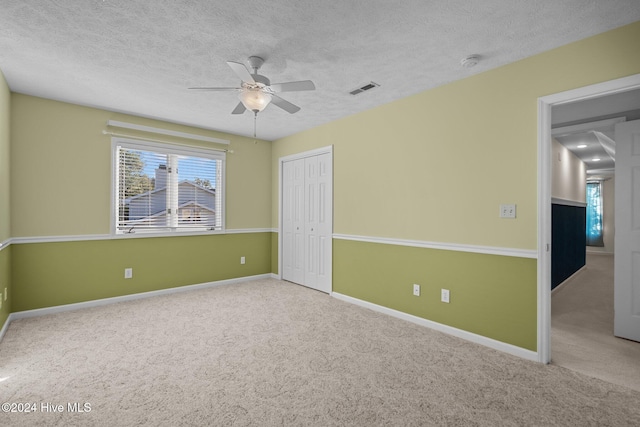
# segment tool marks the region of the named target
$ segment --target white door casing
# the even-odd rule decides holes
[[[640,342],[640,120],[622,123],[615,126],[616,156],[615,176],[615,251],[614,284],[614,334],[619,337]]]
[[[552,106],[623,92],[640,88],[640,73],[630,76],[545,96],[538,98],[538,239],[537,292],[538,299],[537,316],[537,349],[538,361],[542,363],[550,363],[551,359],[551,259],[550,255],[551,235],[551,130],[551,112]]]
[[[279,254],[281,277],[286,280],[328,293],[332,291],[332,236],[333,230],[332,147],[280,158],[281,185]]]

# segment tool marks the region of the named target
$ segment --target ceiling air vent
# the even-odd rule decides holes
[[[365,91],[367,91],[376,87],[379,87],[380,85],[372,81],[358,88],[351,91],[350,90],[350,94],[355,95],[359,94]]]

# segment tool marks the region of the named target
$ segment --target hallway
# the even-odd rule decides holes
[[[614,255],[587,253],[585,268],[560,286],[552,295],[551,339],[552,363],[584,374],[640,391],[640,343],[614,337],[613,331],[614,308],[613,303],[614,281]]]

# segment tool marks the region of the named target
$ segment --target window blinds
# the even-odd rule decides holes
[[[604,246],[603,237],[603,212],[602,205],[601,182],[588,182],[586,189],[587,208],[586,211],[586,242],[587,246]]]
[[[131,233],[149,231],[161,232],[211,230],[223,230],[223,174],[225,157],[223,153],[173,145],[118,141],[115,146],[116,180],[115,188],[116,224],[116,233]]]

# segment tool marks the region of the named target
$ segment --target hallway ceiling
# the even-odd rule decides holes
[[[552,108],[552,134],[560,144],[564,146],[585,163],[589,176],[612,174],[615,167],[615,124],[620,122],[636,120],[640,119],[640,89],[559,105]]]
[[[251,54],[267,59],[260,72],[276,82],[312,79],[318,89],[313,92],[286,93],[286,98],[303,109],[294,115],[271,106],[258,115],[258,138],[273,140],[326,123],[639,20],[640,6],[637,0],[566,0],[553,2],[537,0],[437,1],[411,0],[396,2],[377,0],[354,0],[330,3],[311,0],[236,1],[112,0],[2,0],[0,7],[0,65],[11,91],[242,135],[253,135],[253,115],[230,115],[238,101],[236,93],[187,91],[191,86],[238,86],[238,80],[225,61],[245,62]],[[472,68],[461,67],[460,60],[473,53],[481,56],[480,64]],[[354,97],[350,91],[373,81],[381,86]]]

